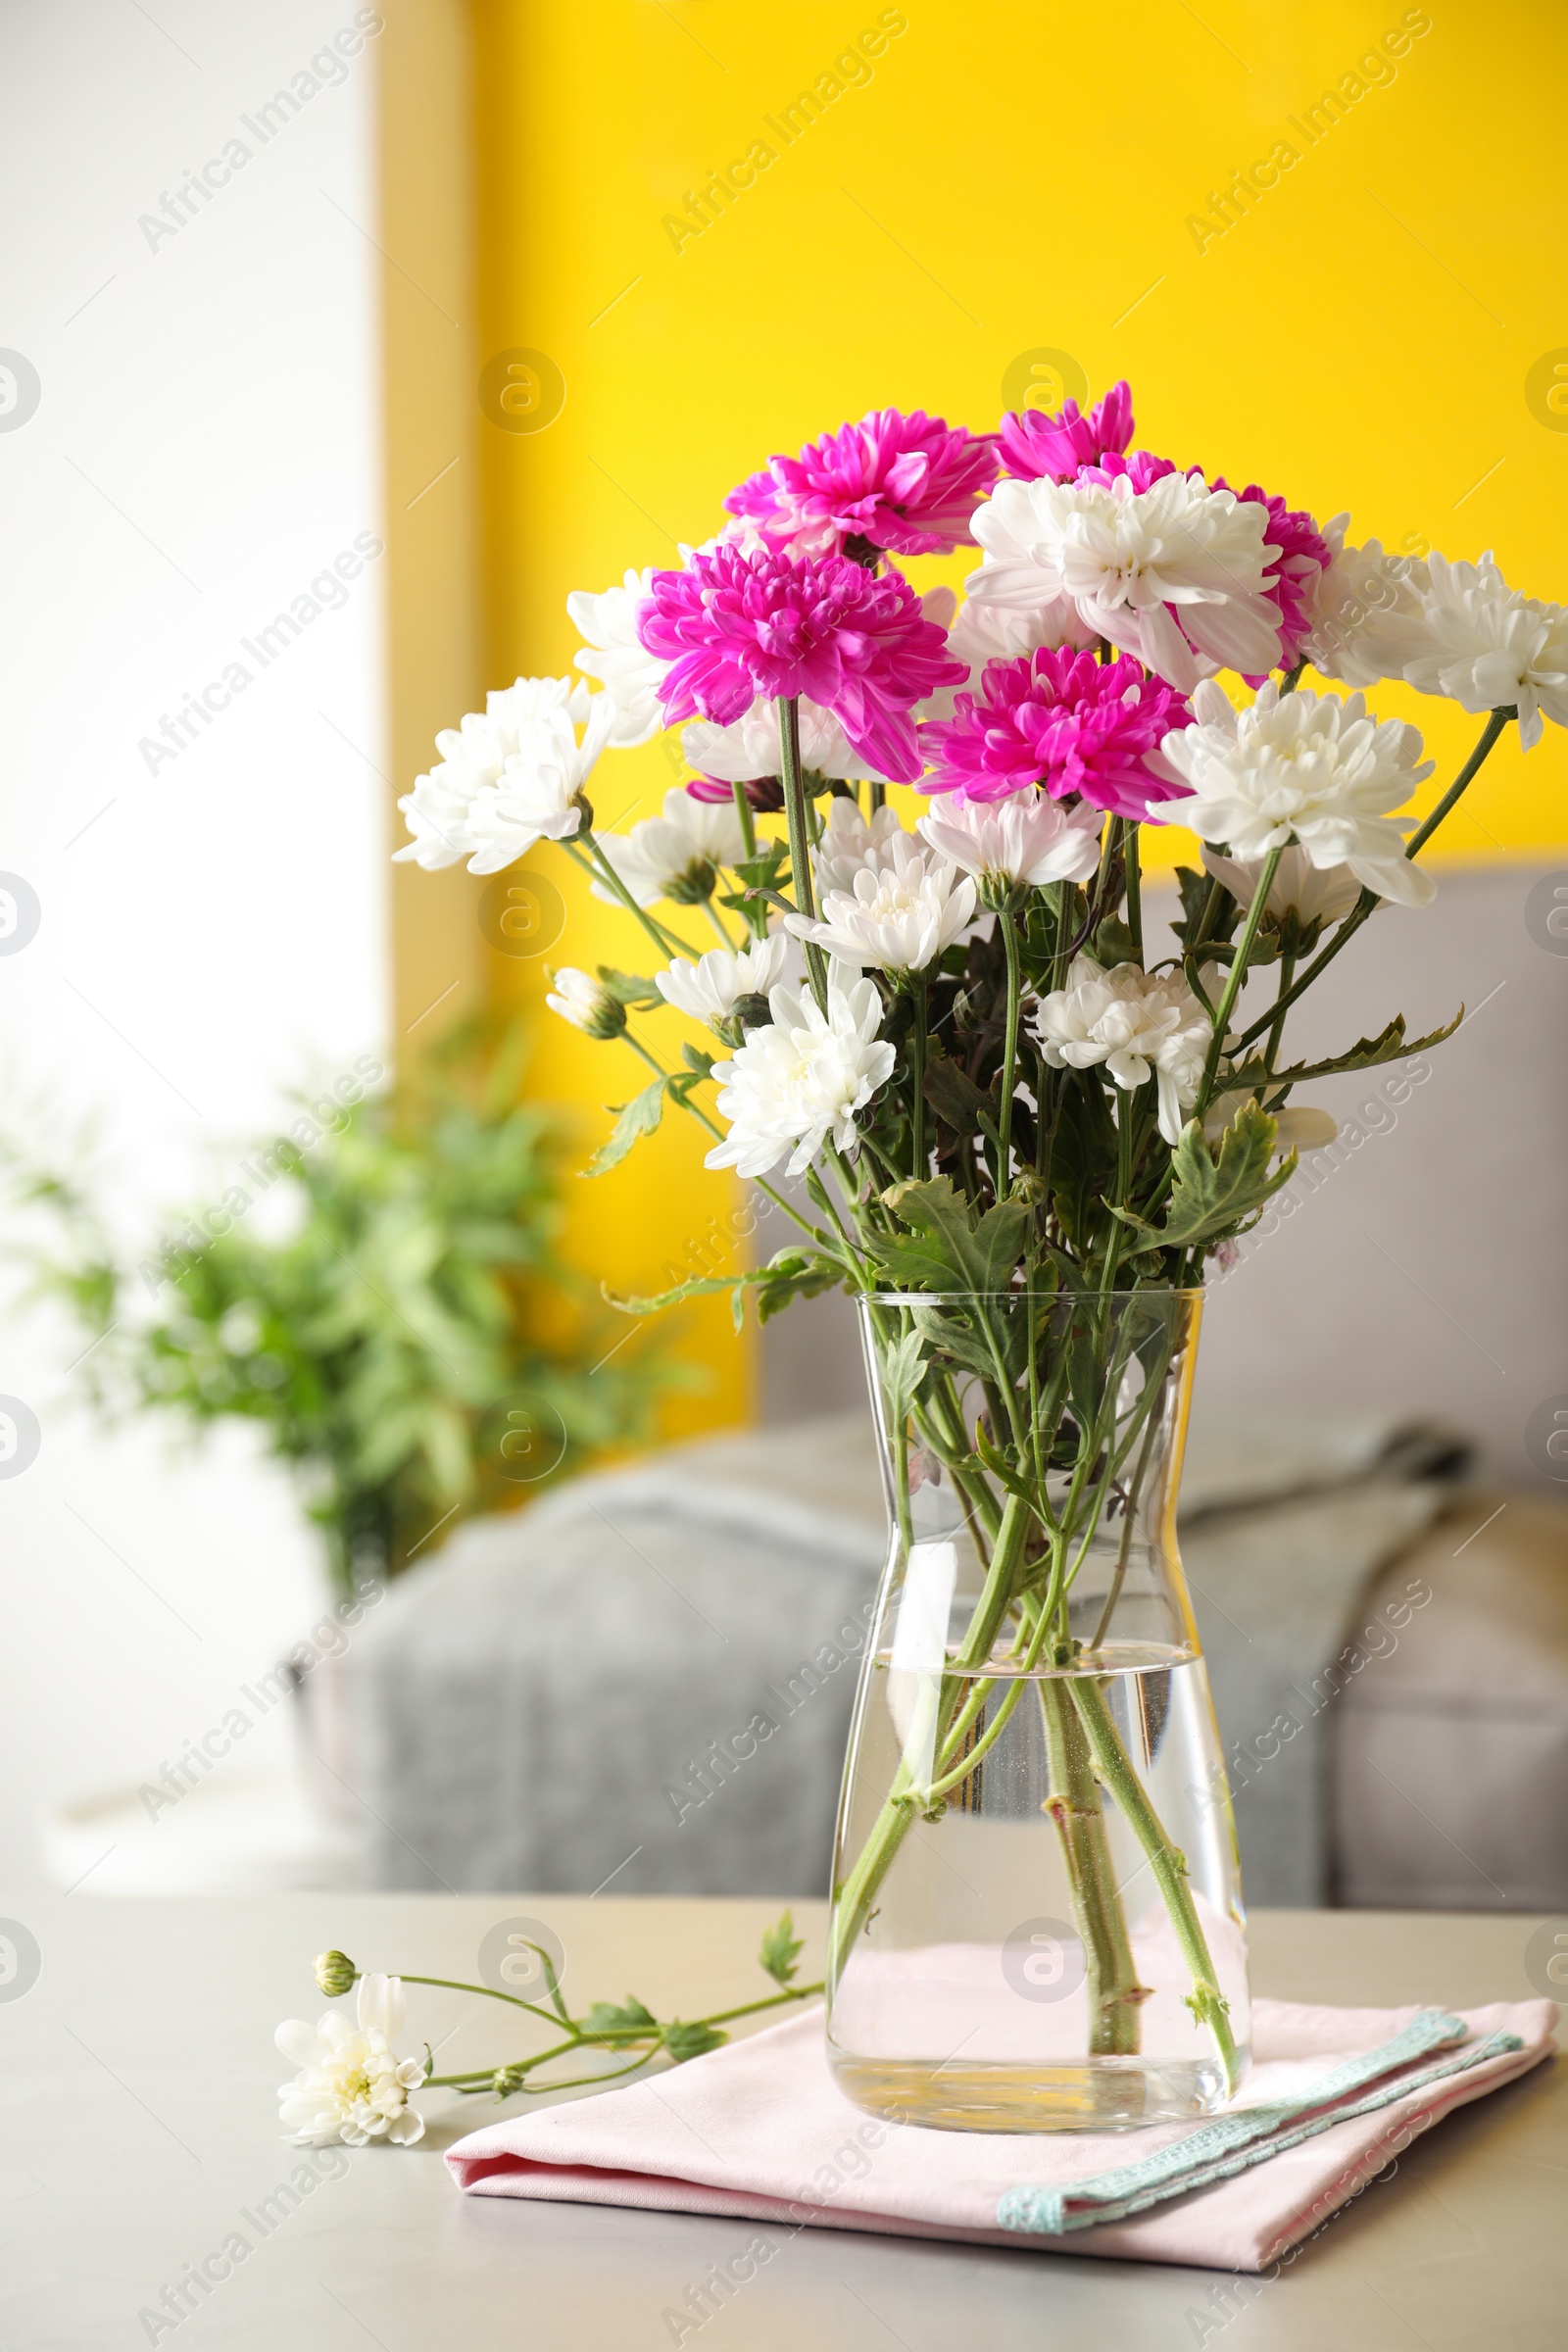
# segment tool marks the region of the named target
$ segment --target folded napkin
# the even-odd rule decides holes
[[[466,2192],[733,2216],[793,2229],[809,2225],[1249,2271],[1262,2270],[1307,2235],[1446,2112],[1523,2074],[1548,2054],[1557,2009],[1547,2000],[1496,2005],[1455,2015],[1432,2010],[1346,2010],[1258,2000],[1253,2006],[1254,2063],[1239,2100],[1217,2118],[1113,2133],[1003,2134],[945,2132],[883,2122],[860,2111],[839,2091],[827,2067],[820,2007],[668,2072],[594,2097],[496,2123],[456,2143],[446,2160]]]

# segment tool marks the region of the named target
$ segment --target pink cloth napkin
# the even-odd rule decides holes
[[[1007,2134],[954,2132],[884,2123],[860,2111],[837,2089],[826,2061],[820,2007],[673,2070],[593,2097],[495,2123],[457,2142],[446,2158],[461,2187],[473,2194],[633,2206],[742,2218],[789,2228],[815,2226],[1258,2272],[1318,2228],[1423,2131],[1455,2107],[1516,2078],[1547,2056],[1558,2012],[1550,2001],[1499,2004],[1458,2014],[1448,2037],[1371,2089],[1340,2090],[1367,2054],[1420,2024],[1431,2012],[1313,2007],[1260,2000],[1253,2006],[1254,2063],[1242,2092],[1219,2126],[1178,2124],[1117,2133]],[[1165,2202],[1132,2219],[1082,2224],[1129,2180],[1166,2174]],[[1285,2143],[1263,2161],[1235,2151],[1250,2109],[1284,2119]],[[1184,2185],[1190,2158],[1215,2153],[1231,2175],[1198,2189]],[[1388,2102],[1360,2114],[1347,2111],[1371,2096]]]

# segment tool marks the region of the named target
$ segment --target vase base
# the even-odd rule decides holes
[[[940,2130],[1020,2133],[1058,2132],[1106,2132],[1201,2118],[1224,2109],[1230,2094],[1220,2061],[1175,2060],[1163,2063],[1137,2057],[1088,2059],[1074,2064],[944,2063],[863,2057],[828,2044],[829,2062],[839,2087],[857,2106],[882,2120]]]

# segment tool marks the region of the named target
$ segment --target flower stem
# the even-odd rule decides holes
[[[1225,2073],[1227,2088],[1233,2092],[1240,2081],[1240,2063],[1228,2014],[1190,1887],[1185,1857],[1169,1840],[1126,1753],[1097,1678],[1073,1676],[1068,1687],[1090,1747],[1095,1772],[1143,1848],[1165,1904],[1195,1986],[1186,2003],[1198,2021],[1211,2030]]]
[[[599,843],[590,827],[581,825],[578,838],[586,845],[600,877],[649,935],[657,949],[664,956],[674,953],[695,960],[701,952],[687,946],[640,906]]]
[[[776,702],[781,749],[781,771],[785,800],[793,892],[797,912],[814,919],[815,909],[808,841],[808,828],[800,746],[798,698],[781,698]],[[820,1012],[827,1008],[827,961],[820,948],[808,941],[804,950],[811,988]]]
[[[737,818],[741,830],[746,860],[756,858],[757,846],[754,813],[743,782],[732,781],[731,788]]]
[[[1132,939],[1134,959],[1141,967],[1144,960],[1144,944],[1141,900],[1140,828],[1135,819],[1123,819],[1122,836],[1125,874],[1127,926]]]
[[[1131,1952],[1122,1900],[1116,1883],[1106,1828],[1083,1724],[1066,1684],[1047,1678],[1038,1685],[1047,1740],[1052,1795],[1044,1801],[1060,1834],[1074,1913],[1084,1952],[1090,2022],[1090,2055],[1137,2055],[1141,2044],[1141,2005],[1149,1990],[1140,1984]]]
[[[1517,714],[1515,707],[1500,707],[1491,711],[1481,737],[1460,774],[1406,845],[1405,856],[1412,859],[1445,819],[1467,788],[1506,726]]]
[[[1239,996],[1283,852],[1283,848],[1271,851],[1265,858],[1220,1000],[1213,1016],[1213,1030],[1203,1079],[1192,1116],[1200,1121],[1213,1091],[1230,1016]],[[1270,1017],[1277,1018],[1281,1007],[1277,1004]]]
[[[1276,1002],[1275,1005],[1242,1034],[1243,1047],[1252,1043],[1302,995],[1381,903],[1378,894],[1364,887],[1360,899],[1330,941]],[[1413,858],[1455,806],[1516,711],[1510,706],[1490,711],[1484,731],[1458,777],[1404,848],[1406,858]]]
[[[922,1181],[929,1173],[926,1151],[924,1087],[927,1040],[927,1009],[926,987],[923,980],[914,978],[910,988],[913,1017],[910,1035],[911,1123],[911,1178]]]
[[[736,944],[725,926],[710,898],[703,901],[705,912],[722,947],[727,952],[736,953]]]
[[[916,1778],[909,1758],[916,1744],[911,1738],[884,1804],[848,1878],[835,1891],[828,1967],[829,1981],[837,1982],[868,1918],[886,1874],[920,1810],[914,1799]],[[956,1671],[929,1679],[936,1704],[932,1753],[959,1700],[962,1681],[989,1657],[1012,1592],[1012,1586],[1032,1514],[1019,1497],[1009,1494],[1004,1505],[984,1590],[953,1664]]]
[[[998,1199],[1004,1198],[1010,1189],[1011,1128],[1022,985],[1019,945],[1015,923],[1010,909],[1004,907],[999,914],[1006,964],[1006,1009],[999,1127]]]

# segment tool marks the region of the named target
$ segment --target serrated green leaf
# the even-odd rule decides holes
[[[975,1433],[975,1453],[985,1470],[1009,1492],[1039,1513],[1037,1491],[1007,1461],[988,1437],[982,1424],[977,1423]]]
[[[977,1220],[969,1204],[946,1177],[929,1180],[911,1180],[894,1187],[882,1197],[886,1205],[921,1238],[912,1250],[907,1243],[878,1244],[878,1255],[907,1264],[923,1260],[937,1274],[937,1280],[923,1279],[915,1287],[978,1295],[1004,1293],[1026,1245],[1030,1211],[1023,1201],[1008,1200],[998,1203]]]
[[[927,1369],[923,1335],[916,1329],[906,1333],[882,1356],[879,1368],[890,1423],[901,1427],[908,1415]]]
[[[658,1009],[666,1002],[653,980],[620,971],[601,963],[596,968],[599,980],[608,993],[623,1004],[637,1008]]]
[[[662,2043],[675,2064],[681,2064],[724,2045],[728,2038],[724,2032],[701,2023],[684,2024],[674,2020],[662,2029]]]
[[[844,1280],[848,1269],[829,1256],[787,1248],[762,1267],[746,1269],[737,1274],[695,1278],[655,1296],[621,1295],[602,1285],[602,1293],[607,1302],[629,1314],[650,1314],[693,1298],[711,1295],[728,1290],[737,1293],[737,1314],[746,1290],[761,1288],[764,1295],[778,1294],[768,1312],[775,1312],[794,1296],[811,1296]]]
[[[597,1177],[618,1164],[641,1138],[655,1131],[661,1123],[664,1098],[669,1082],[661,1076],[623,1106],[610,1137],[594,1153],[581,1173],[585,1177]]]
[[[938,1048],[927,1067],[923,1087],[924,1096],[942,1121],[962,1138],[981,1133],[996,1142],[1001,1100],[996,1092],[986,1094],[974,1083],[960,1065]]]
[[[781,1987],[788,1987],[798,1971],[799,1956],[803,1948],[803,1940],[794,1935],[792,1911],[787,1908],[777,1923],[764,1932],[759,1956],[761,1967]]]
[[[687,1069],[700,1080],[710,1077],[715,1057],[710,1052],[693,1046],[689,1043],[683,1043],[681,1051]]]
[[[1220,1092],[1250,1092],[1259,1087],[1289,1087],[1327,1076],[1350,1073],[1410,1057],[1428,1051],[1453,1035],[1466,1017],[1463,1004],[1452,1021],[1426,1036],[1413,1040],[1406,1039],[1404,1015],[1397,1015],[1375,1038],[1362,1038],[1344,1054],[1316,1062],[1298,1064],[1270,1073],[1256,1055],[1225,1074],[1220,1081]]]
[[[1134,1250],[1193,1249],[1234,1236],[1296,1170],[1297,1154],[1289,1153],[1274,1176],[1267,1174],[1277,1136],[1277,1121],[1249,1100],[1219,1138],[1217,1153],[1211,1151],[1196,1118],[1185,1127],[1173,1154],[1174,1179],[1165,1222],[1157,1230],[1121,1207],[1112,1210],[1134,1234]]]
[[[581,2021],[583,2031],[590,2034],[602,2034],[638,2032],[655,2033],[661,2031],[655,2016],[634,1996],[628,1996],[624,2003],[617,2005],[602,2002],[593,2002]]]

